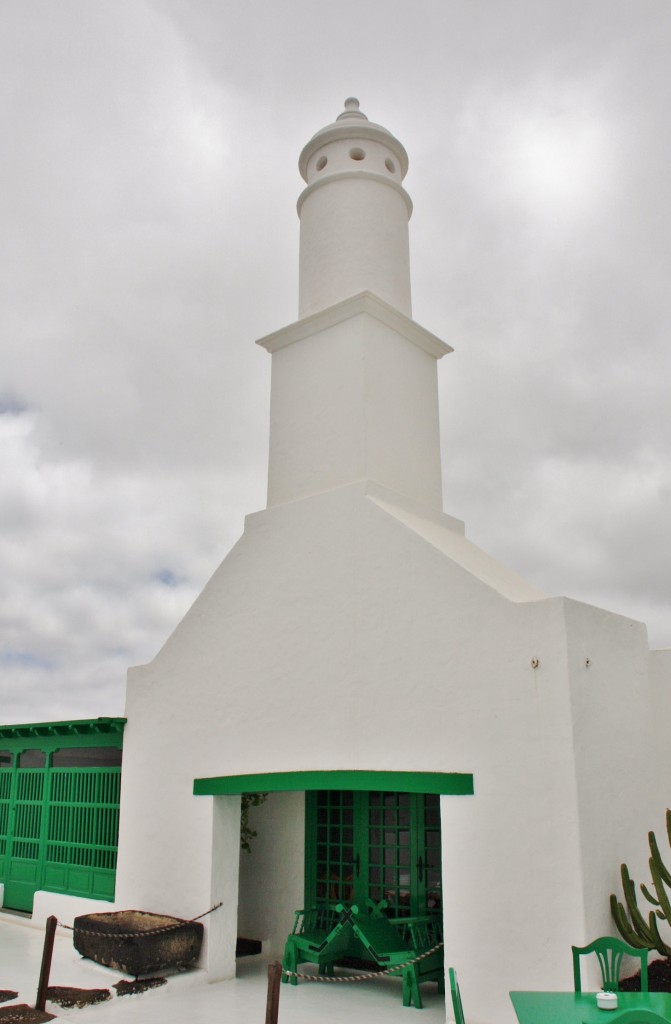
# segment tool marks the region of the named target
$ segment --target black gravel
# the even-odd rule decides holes
[[[648,968],[648,985],[649,991],[658,992],[671,992],[671,959],[659,959],[649,963]],[[640,991],[640,971],[638,973],[630,977],[620,980],[619,987],[620,991]]]

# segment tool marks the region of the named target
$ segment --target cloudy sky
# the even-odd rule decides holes
[[[344,98],[356,94],[369,118],[388,127],[409,151],[414,316],[456,349],[440,363],[445,509],[466,521],[469,538],[551,594],[565,594],[644,621],[653,646],[671,646],[671,136],[671,3],[667,0],[413,0],[4,0],[0,5],[0,346],[0,722],[9,723],[123,714],[126,668],[152,658],[242,531],[244,514],[265,507],[270,358],[253,341],[297,318],[298,153],[309,137],[341,111]]]

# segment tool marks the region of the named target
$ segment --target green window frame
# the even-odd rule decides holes
[[[442,902],[440,799],[438,795],[393,791],[320,790],[306,793],[305,900],[306,907],[340,902],[365,904],[366,898],[378,903],[383,899],[387,902],[387,913],[394,917],[414,916],[440,911]]]

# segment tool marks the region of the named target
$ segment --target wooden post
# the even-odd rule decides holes
[[[37,993],[37,1000],[35,1005],[35,1009],[44,1012],[52,959],[55,934],[57,925],[57,918],[52,915],[47,918],[44,944],[40,976]]]
[[[278,1024],[280,985],[282,974],[282,964],[276,960],[268,964],[268,987],[265,1024]]]

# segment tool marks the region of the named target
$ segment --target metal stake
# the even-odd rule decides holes
[[[265,1024],[278,1024],[280,985],[282,974],[282,964],[276,960],[268,964],[268,987]]]
[[[44,1012],[52,959],[55,934],[58,921],[56,917],[52,915],[47,918],[44,944],[40,976],[37,993],[37,1000],[35,1005],[35,1009]]]

